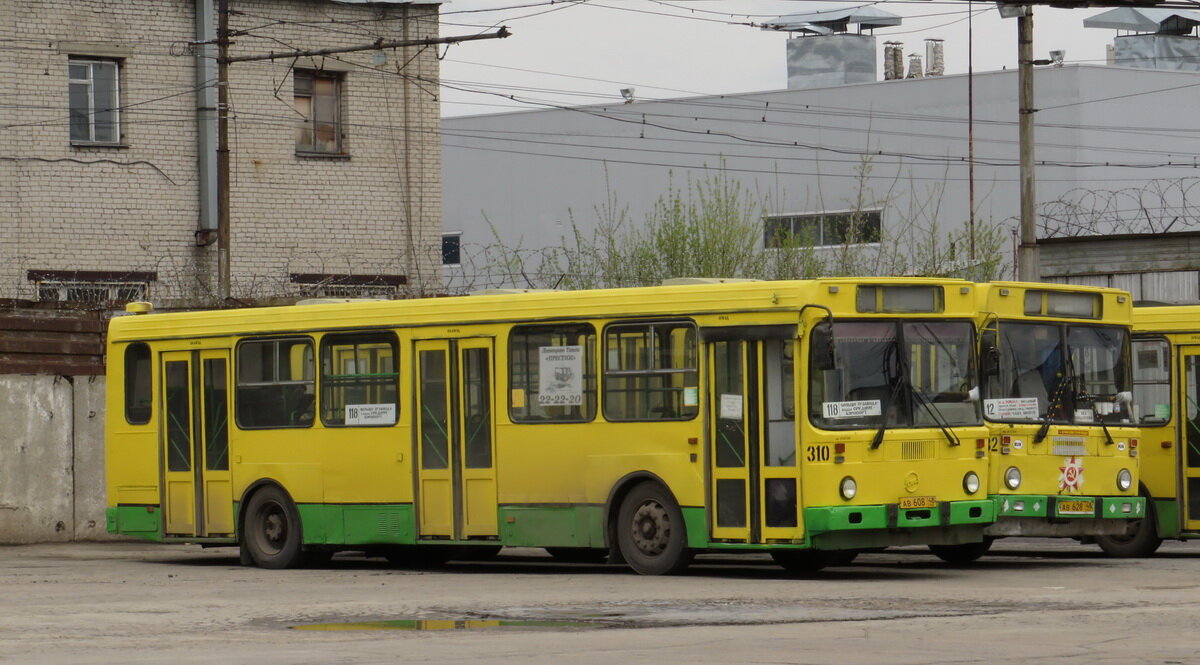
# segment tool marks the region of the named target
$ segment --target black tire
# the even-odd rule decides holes
[[[621,555],[635,572],[645,575],[664,575],[678,573],[685,569],[695,554],[687,548],[686,530],[681,510],[669,492],[656,483],[645,482],[635,486],[622,501],[618,514],[616,525],[617,542]]]
[[[836,550],[832,551],[816,550],[772,550],[770,553],[773,560],[779,565],[790,572],[802,574],[814,573],[828,567],[849,565],[856,557],[859,552],[851,550]]]
[[[950,564],[965,564],[974,562],[988,552],[995,538],[985,537],[983,541],[976,543],[970,543],[951,545],[929,545],[929,549],[940,559]]]
[[[503,547],[499,545],[462,545],[454,548],[450,557],[451,560],[460,561],[476,562],[481,561],[490,561],[496,558]]]
[[[545,547],[545,551],[557,561],[567,563],[582,563],[597,564],[602,563],[608,558],[609,550],[577,547]]]
[[[1152,499],[1143,494],[1146,500],[1146,514],[1144,518],[1132,521],[1126,534],[1119,536],[1096,536],[1095,541],[1104,552],[1110,556],[1126,558],[1133,557],[1144,557],[1153,554],[1161,545],[1163,540],[1157,533],[1155,512]]]
[[[302,527],[297,509],[287,493],[275,486],[266,486],[254,493],[249,500],[243,519],[242,545],[252,562],[261,568],[274,569],[294,568],[305,564],[306,559],[302,544]]]
[[[414,546],[404,546],[388,547],[382,555],[394,566],[404,568],[424,569],[439,567],[451,559],[454,554],[454,548],[449,546],[433,545],[418,545]]]

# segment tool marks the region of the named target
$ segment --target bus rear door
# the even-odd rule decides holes
[[[161,434],[165,536],[220,537],[234,534],[232,487],[229,468],[228,407],[228,350],[162,352],[160,361],[161,383],[163,393],[161,402],[163,430]]]

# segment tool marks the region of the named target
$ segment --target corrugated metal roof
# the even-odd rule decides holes
[[[824,34],[845,30],[847,26],[852,24],[867,29],[900,25],[903,20],[901,16],[872,7],[836,8],[837,7],[785,15],[764,23],[763,30],[800,31]]]
[[[408,4],[417,5],[433,5],[448,4],[448,2],[443,2],[439,0],[328,0],[340,4],[373,4],[396,5],[404,5]]]

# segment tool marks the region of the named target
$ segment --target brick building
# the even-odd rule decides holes
[[[213,47],[196,45],[215,36],[215,0],[0,0],[0,201],[0,298],[51,301],[150,300],[214,305],[217,291],[217,248],[215,240],[215,72]],[[412,295],[437,287],[441,236],[437,47],[409,47],[314,57],[233,63],[229,67],[230,128],[231,296],[240,300],[310,295]],[[438,3],[425,0],[230,0],[231,56],[332,48],[438,36]]]

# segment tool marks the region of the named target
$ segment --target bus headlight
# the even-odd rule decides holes
[[[1126,491],[1130,489],[1132,485],[1132,473],[1127,469],[1121,469],[1117,475],[1117,485],[1120,491]]]
[[[966,493],[973,495],[980,489],[980,480],[977,474],[972,471],[968,471],[963,478],[963,487]]]
[[[1009,467],[1004,474],[1004,482],[1006,487],[1011,490],[1015,490],[1021,485],[1022,478],[1020,470],[1016,467]]]
[[[842,479],[839,486],[839,491],[843,499],[850,500],[856,496],[857,492],[857,483],[852,477],[848,476]]]

